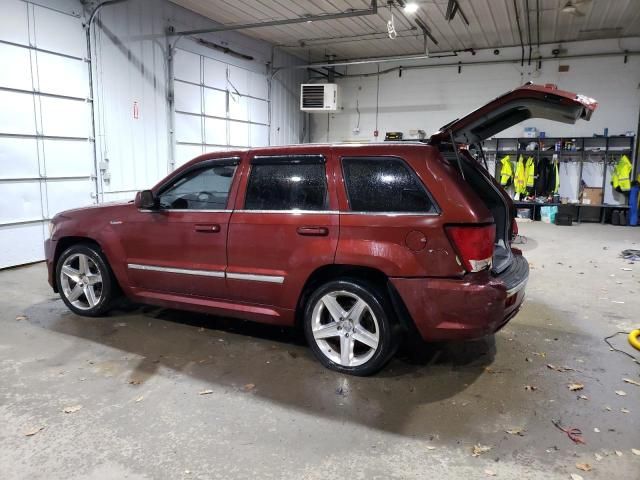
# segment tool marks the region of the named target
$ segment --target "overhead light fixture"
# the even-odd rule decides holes
[[[407,13],[411,14],[416,13],[419,7],[418,4],[414,2],[409,2],[411,3],[406,3],[404,7],[404,12]]]

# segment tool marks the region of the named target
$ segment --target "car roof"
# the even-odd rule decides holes
[[[232,149],[232,150],[208,152],[198,157],[197,160],[202,160],[220,158],[226,158],[248,152],[260,154],[262,152],[270,154],[294,154],[298,152],[331,148],[369,148],[373,147],[388,150],[393,150],[409,148],[421,148],[430,147],[430,144],[417,140],[413,141],[395,141],[373,142],[359,142],[313,143],[293,144]]]

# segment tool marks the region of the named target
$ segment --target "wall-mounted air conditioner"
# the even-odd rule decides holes
[[[301,87],[300,110],[305,111],[312,112],[327,111],[336,111],[338,108],[338,88],[337,84],[329,83],[323,84],[302,84]]]

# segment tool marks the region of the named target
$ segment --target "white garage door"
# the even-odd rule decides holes
[[[96,192],[94,178],[94,162],[90,116],[91,111],[86,54],[86,43],[81,18],[18,0],[0,0],[0,104],[0,268],[43,260],[43,241],[48,235],[48,219],[60,211],[93,203]]]
[[[229,64],[184,50],[177,50],[174,67],[176,167],[203,153],[233,148],[255,146],[264,146],[269,144],[269,92],[267,75]]]

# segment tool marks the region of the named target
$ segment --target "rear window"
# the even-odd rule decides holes
[[[284,157],[260,157],[253,160],[249,177],[245,202],[245,210],[326,210],[328,201],[324,158],[320,156],[286,156]]]
[[[402,159],[395,157],[349,157],[341,159],[349,203],[351,210],[357,212],[389,212],[412,213],[431,213],[435,211],[434,204],[422,183],[413,171]]]

